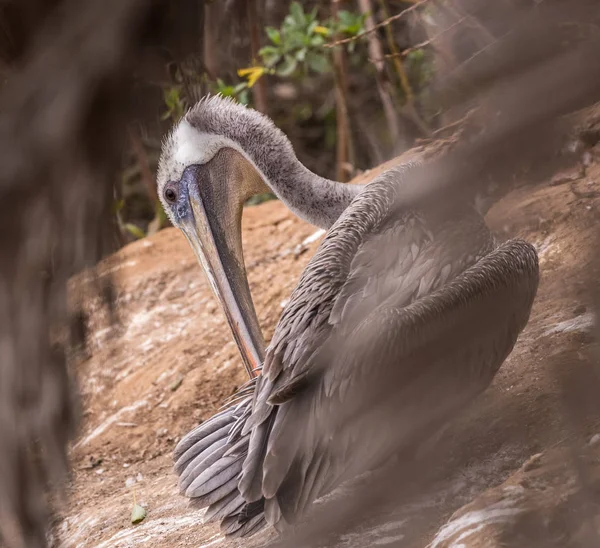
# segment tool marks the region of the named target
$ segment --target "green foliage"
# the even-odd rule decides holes
[[[320,74],[331,71],[331,48],[326,47],[328,38],[338,35],[345,37],[355,36],[362,32],[364,24],[365,16],[346,11],[340,11],[337,19],[330,19],[324,22],[319,21],[317,7],[307,13],[299,2],[292,2],[289,13],[285,18],[280,28],[266,27],[266,33],[271,43],[259,51],[266,72],[273,73],[283,77],[305,76],[312,72]],[[355,42],[350,42],[349,47],[351,52],[354,48]]]
[[[225,84],[220,78],[213,84],[214,91],[226,97],[230,97],[245,105],[249,105],[250,101],[249,92],[249,84],[246,82],[242,82],[236,85]]]
[[[131,234],[131,235],[137,239],[141,239],[145,237],[146,233],[141,228],[134,224],[130,223],[125,223],[124,226],[125,230]]]
[[[185,101],[181,95],[180,87],[171,87],[163,90],[164,100],[167,110],[161,117],[162,120],[172,119],[175,123],[184,115],[186,107]]]
[[[406,56],[405,65],[410,81],[417,90],[423,90],[432,80],[434,73],[434,68],[431,55],[422,49],[417,49],[412,51]]]
[[[168,225],[168,218],[165,212],[161,202],[157,199],[155,203],[155,215],[148,225],[147,236],[149,236],[157,232]]]
[[[257,205],[264,202],[276,199],[278,198],[274,194],[270,192],[265,193],[261,193],[253,196],[246,201],[244,205],[249,206]]]
[[[290,7],[290,12],[285,18],[279,30],[268,26],[266,32],[271,44],[261,49],[259,53],[266,68],[274,70],[276,74],[286,77],[294,75],[301,71],[306,74],[309,69],[318,72],[326,72],[329,68],[329,62],[323,47],[326,42],[325,37],[329,35],[330,29],[321,25],[317,19],[317,8],[306,14],[303,8],[298,2],[293,2]]]
[[[344,38],[355,37],[362,33],[364,30],[364,25],[367,15],[368,14],[357,14],[342,9],[338,14],[338,20],[332,23],[334,28],[335,33]],[[348,51],[353,52],[355,48],[357,41],[352,41],[348,43]]]
[[[132,510],[131,517],[131,523],[133,524],[137,524],[144,520],[146,516],[146,510],[141,506],[137,504],[135,504]]]

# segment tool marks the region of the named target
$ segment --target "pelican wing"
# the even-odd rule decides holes
[[[290,399],[275,407],[262,463],[262,493],[275,516],[282,515],[289,522],[303,513],[309,504],[340,483],[380,464],[394,451],[416,441],[448,421],[454,413],[487,387],[516,342],[518,335],[527,323],[538,284],[538,267],[535,249],[523,241],[511,241],[501,246],[439,289],[407,306],[393,295],[360,321],[343,344],[332,335],[333,344],[311,358],[311,366],[320,373]]]
[[[302,275],[279,322],[266,355],[263,372],[244,392],[242,403],[201,425],[180,443],[177,454],[182,490],[208,508],[206,519],[222,519],[221,528],[228,534],[242,536],[255,532],[269,522],[293,521],[310,503],[344,481],[376,464],[398,445],[410,443],[416,433],[447,420],[451,411],[487,386],[526,323],[537,284],[537,260],[534,249],[521,242],[511,242],[492,252],[493,241],[482,219],[471,208],[426,210],[403,197],[401,184],[405,168],[384,173],[359,194],[329,232]],[[393,437],[388,434],[390,416],[395,416]]]
[[[356,370],[339,363],[337,355],[345,355],[344,348],[365,330],[356,332],[365,318],[377,313],[380,306],[392,299],[395,309],[402,309],[441,288],[492,250],[492,239],[482,219],[473,209],[425,211],[414,207],[403,198],[397,172],[388,172],[372,183],[357,197],[332,228],[304,272],[281,318],[267,352],[262,376],[257,382],[251,416],[243,430],[250,435],[250,444],[239,487],[243,497],[252,503],[266,497],[268,504],[278,506],[269,513],[279,517],[282,503],[279,496],[292,496],[285,513],[288,519],[324,491],[323,476],[336,477],[332,470],[342,471],[343,466],[327,458],[327,444],[318,433],[320,421],[329,414],[331,405],[338,406],[344,395],[379,358],[379,351],[368,356],[352,343],[353,353],[363,356],[363,363],[352,361]],[[393,342],[398,335],[399,325],[382,332]],[[348,429],[342,446],[353,446]],[[370,349],[367,336],[359,339]],[[300,417],[303,424],[289,428]],[[320,454],[324,454],[324,460],[313,461]],[[306,493],[313,483],[312,496]],[[336,459],[344,459],[338,451]]]

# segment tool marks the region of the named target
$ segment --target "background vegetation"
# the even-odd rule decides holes
[[[502,32],[499,14],[487,11],[497,28],[489,29],[485,22],[468,11],[468,2],[456,0],[333,0],[329,2],[264,0],[210,0],[193,2],[195,9],[186,24],[197,27],[196,42],[160,49],[153,69],[135,75],[139,114],[129,133],[129,147],[115,191],[116,247],[156,231],[169,224],[156,197],[154,177],[163,133],[197,100],[207,93],[221,93],[270,115],[289,137],[301,161],[317,173],[343,181],[413,146],[417,140],[429,138],[438,128],[459,118],[462,112],[445,112],[433,98],[434,82]],[[268,194],[253,198],[250,204],[273,198]],[[434,54],[443,48],[444,56]]]

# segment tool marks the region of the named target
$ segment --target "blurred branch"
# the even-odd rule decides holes
[[[478,39],[480,38],[478,46],[480,47],[484,47],[495,41],[495,36],[479,21],[471,15],[467,13],[459,6],[455,6],[452,1],[446,1],[434,0],[434,2],[440,10],[451,14],[455,20],[455,22],[466,22],[467,26],[476,31]]]
[[[123,151],[135,53],[160,34],[155,2],[140,0],[67,0],[55,3],[48,16],[26,27],[28,37],[18,36],[27,44],[0,96],[1,105],[0,118],[0,229],[12,237],[3,239],[0,248],[0,313],[11,320],[0,325],[2,420],[0,426],[3,454],[0,470],[0,543],[4,546],[45,546],[49,511],[46,489],[61,487],[68,468],[67,446],[77,424],[77,393],[66,367],[67,345],[51,334],[70,323],[66,292],[67,281],[72,274],[94,264],[110,247],[112,209],[112,182]],[[35,11],[39,2],[20,0],[17,7]],[[96,288],[101,295],[102,285],[98,279]]]
[[[147,190],[150,199],[152,203],[155,203],[158,199],[156,188],[156,182],[149,163],[148,157],[138,131],[137,131],[131,127],[129,129],[129,135],[132,148],[141,172],[141,177]]]
[[[371,0],[358,0],[360,12],[365,16],[365,26],[366,30],[365,34],[368,38],[368,50],[376,71],[375,76],[378,92],[382,103],[385,116],[392,141],[394,144],[394,151],[398,152],[401,140],[401,134],[398,119],[391,95],[389,91],[389,84],[385,78],[385,65],[383,61],[383,50],[377,34],[372,32],[376,27],[372,12]]]
[[[260,42],[259,20],[257,10],[257,0],[246,0],[246,6],[248,18],[248,24],[250,37],[252,65],[256,64],[259,58]],[[255,108],[263,113],[268,114],[266,81],[260,77],[252,89]]]
[[[212,2],[204,2],[204,18],[203,41],[203,63],[206,72],[213,81],[218,75],[215,32],[216,30],[217,15],[216,10],[219,8]]]
[[[403,50],[388,54],[385,54],[380,57],[370,57],[369,60],[373,63],[383,62],[387,59],[398,57],[403,58],[416,51],[428,46],[433,46],[434,43],[446,34],[463,23],[464,23],[465,19],[461,19],[454,22],[452,25],[436,34],[432,37]]]
[[[431,134],[431,130],[418,113],[414,105],[414,94],[411,86],[403,63],[399,56],[397,47],[390,26],[386,24],[385,29],[388,46],[393,55],[393,62],[400,84],[405,96],[405,103],[403,106],[403,112],[418,128],[422,135],[427,136]],[[380,5],[385,17],[389,21],[390,19],[385,0],[379,0]]]
[[[355,168],[355,157],[353,140],[348,109],[348,94],[347,75],[345,54],[342,48],[337,48],[333,53],[333,62],[336,98],[336,122],[337,128],[336,177],[338,181],[346,182],[352,175],[347,168],[348,164]],[[340,0],[332,0],[332,17],[337,19]]]
[[[369,34],[374,32],[380,28],[385,27],[398,20],[406,16],[429,2],[431,0],[419,0],[403,11],[395,15],[390,17],[385,20],[362,32],[348,38],[337,40],[325,45],[326,48],[331,48],[349,43],[360,39]]]

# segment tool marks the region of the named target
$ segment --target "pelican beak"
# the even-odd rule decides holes
[[[227,187],[221,179],[219,186],[214,183],[215,174],[205,166],[191,166],[184,171],[181,181],[181,193],[178,201],[179,225],[207,275],[211,286],[224,311],[246,369],[251,378],[257,375],[256,369],[263,363],[265,344],[253,304],[246,274],[241,241],[241,220],[243,203],[227,192]]]

